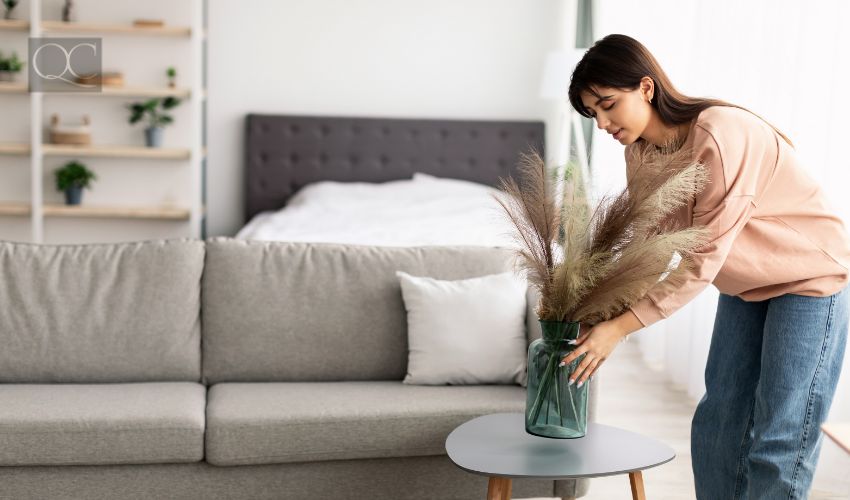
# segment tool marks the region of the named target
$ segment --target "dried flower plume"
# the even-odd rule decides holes
[[[645,295],[649,289],[663,279],[675,284],[681,283],[692,263],[687,256],[707,242],[707,231],[700,227],[676,228],[671,216],[705,186],[709,178],[704,165],[693,159],[692,151],[671,143],[661,148],[648,144],[637,146],[630,160],[636,167],[625,189],[616,195],[603,197],[592,212],[579,169],[568,168],[563,179],[562,199],[557,201],[545,161],[535,152],[522,155],[518,169],[521,185],[512,178],[501,179],[506,198],[495,197],[516,229],[518,267],[541,296],[536,312],[541,320],[575,321],[593,325],[620,315]],[[676,253],[682,257],[677,267],[670,267]]]

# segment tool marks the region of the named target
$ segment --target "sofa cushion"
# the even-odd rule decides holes
[[[322,243],[253,241],[215,238],[208,241],[202,289],[203,343],[203,370],[206,383],[232,382],[380,380],[402,380],[406,373],[408,353],[406,312],[396,271],[439,279],[464,279],[512,270],[514,252],[508,248],[464,246],[384,247]]]
[[[73,384],[0,384],[0,465],[78,465],[195,462],[202,460],[205,423],[205,387],[197,383],[185,382],[79,385]]]
[[[0,242],[0,383],[70,383],[176,381],[200,381],[200,280],[203,267],[204,244],[197,240],[158,240],[144,242],[78,245],[46,245]]]
[[[262,464],[325,460],[436,455],[445,454],[445,439],[455,427],[472,418],[493,412],[524,412],[526,391],[515,385],[447,386],[419,386],[404,384],[400,381],[348,382],[238,383],[217,384],[210,388],[208,396],[206,446],[206,461],[215,465]]]

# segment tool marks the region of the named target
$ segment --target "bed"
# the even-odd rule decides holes
[[[293,241],[310,241],[403,246],[447,244],[501,246],[513,246],[512,231],[494,197],[502,196],[499,179],[514,175],[521,153],[533,150],[544,153],[544,124],[540,121],[504,121],[337,117],[251,114],[246,117],[245,144],[245,226],[236,234],[236,238]]]

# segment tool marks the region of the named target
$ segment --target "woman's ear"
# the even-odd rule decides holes
[[[643,100],[651,102],[654,95],[654,82],[650,76],[644,76],[640,82],[640,88]]]

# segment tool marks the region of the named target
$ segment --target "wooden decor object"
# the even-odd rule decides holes
[[[124,83],[123,73],[119,72],[105,72],[105,73],[89,76],[81,76],[76,79],[77,83],[91,85],[99,85],[110,87],[123,87]]]
[[[161,20],[147,19],[135,19],[133,22],[133,26],[136,27],[150,28],[163,27],[165,22]]]
[[[79,145],[91,145],[90,119],[88,115],[83,115],[83,120],[81,125],[60,125],[59,114],[52,114],[51,119],[49,138],[51,144]]]

